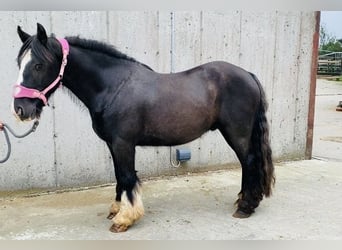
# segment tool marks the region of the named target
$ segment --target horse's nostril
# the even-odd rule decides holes
[[[21,107],[17,107],[17,112],[16,112],[18,116],[23,116],[24,112],[23,113],[23,108]]]

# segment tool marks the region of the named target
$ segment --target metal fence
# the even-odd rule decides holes
[[[330,76],[342,75],[342,52],[333,52],[325,54],[319,56],[318,65],[317,71],[318,75],[332,75]]]

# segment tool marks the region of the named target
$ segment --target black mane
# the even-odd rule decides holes
[[[85,49],[89,49],[90,50],[100,52],[116,58],[126,60],[140,64],[149,69],[153,71],[150,67],[123,53],[118,50],[112,45],[108,44],[104,42],[88,39],[81,38],[78,36],[72,36],[70,37],[66,37],[66,39],[69,43],[71,45]]]
[[[56,56],[60,61],[62,56],[57,40],[53,39],[49,39],[46,46],[42,45],[38,40],[36,36],[32,36],[28,38],[22,46],[18,54],[17,62],[19,66],[22,58],[22,57],[26,50],[30,48],[32,52],[32,54],[41,60],[45,61],[46,60],[51,62]],[[66,39],[70,45],[90,50],[95,51],[120,59],[126,60],[140,64],[152,71],[154,71],[150,67],[123,53],[118,50],[113,46],[104,42],[96,41],[97,40],[84,39],[77,36],[66,37]],[[52,33],[51,37],[55,37]]]

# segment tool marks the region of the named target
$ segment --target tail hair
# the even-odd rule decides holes
[[[266,100],[266,96],[263,88],[260,82],[254,74],[250,73],[258,85],[260,92],[260,100],[259,109],[257,113],[252,134],[253,149],[258,152],[255,152],[257,168],[259,169],[260,179],[260,187],[262,187],[262,193],[268,198],[272,193],[272,189],[275,183],[274,168],[272,157],[272,150],[270,145],[269,136],[269,126],[266,115],[266,112],[268,108],[268,104]]]

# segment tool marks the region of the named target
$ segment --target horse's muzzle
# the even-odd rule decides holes
[[[15,117],[20,121],[30,121],[35,119],[39,119],[42,110],[35,105],[36,104],[23,99],[15,99],[13,103],[12,111]]]

